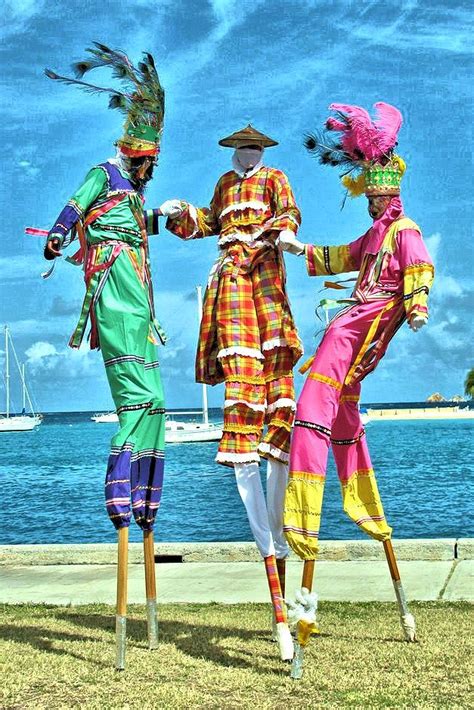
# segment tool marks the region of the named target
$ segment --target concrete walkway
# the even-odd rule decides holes
[[[46,603],[62,605],[75,605],[94,602],[115,603],[116,574],[114,545],[33,546],[0,546],[0,603]],[[268,602],[268,589],[263,567],[252,543],[177,544],[157,546],[157,562],[156,568],[159,602],[178,602],[199,603],[216,602],[225,603]],[[474,540],[440,540],[398,541],[395,546],[404,587],[408,600],[474,601]],[[394,601],[394,593],[381,543],[375,542],[329,541],[321,544],[321,554],[316,566],[315,588],[321,600],[348,601]],[[130,545],[129,586],[129,603],[144,603],[144,569],[141,560],[141,544]],[[290,597],[301,584],[302,563],[293,557],[287,564],[287,593]],[[187,562],[166,562],[170,554]],[[197,560],[189,563],[188,558]]]

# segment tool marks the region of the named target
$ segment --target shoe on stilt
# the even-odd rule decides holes
[[[294,654],[294,645],[292,636],[287,623],[281,622],[276,624],[276,639],[278,643],[281,659],[284,661],[292,661]]]

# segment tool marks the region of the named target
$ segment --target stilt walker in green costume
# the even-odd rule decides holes
[[[160,503],[163,474],[165,414],[163,393],[156,352],[157,343],[166,339],[155,318],[147,241],[148,235],[157,233],[159,215],[173,216],[180,211],[179,203],[169,199],[159,209],[144,210],[143,192],[154,171],[163,124],[164,96],[151,54],[147,54],[135,68],[126,55],[95,42],[88,59],[74,65],[77,79],[68,79],[46,69],[47,77],[96,92],[107,92],[110,96],[109,107],[119,109],[127,115],[124,135],[117,143],[117,153],[115,157],[91,169],[84,182],[62,211],[48,235],[45,251],[45,258],[53,259],[61,255],[60,249],[78,236],[80,250],[68,260],[84,266],[86,293],[79,321],[70,341],[71,347],[78,348],[83,340],[89,318],[91,322],[90,347],[101,350],[110,387],[121,426],[112,440],[105,485],[107,512],[118,532],[119,544],[117,597],[117,670],[125,667],[128,527],[133,513],[136,523],[143,529],[149,642],[150,648],[157,647],[157,630],[153,535],[154,520]],[[109,67],[125,87],[124,91],[96,87],[81,80],[85,73],[97,67]]]

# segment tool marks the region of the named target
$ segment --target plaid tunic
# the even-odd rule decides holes
[[[239,462],[258,461],[260,455],[288,461],[290,433],[295,407],[292,368],[303,352],[286,295],[284,263],[275,242],[279,232],[285,228],[296,232],[300,223],[300,214],[286,176],[279,170],[263,167],[250,177],[243,178],[233,171],[224,174],[218,182],[209,208],[196,208],[186,203],[184,213],[176,220],[168,220],[167,228],[182,239],[193,239],[217,234],[220,254],[211,272],[205,297],[196,362],[196,380],[209,384],[227,382],[224,409],[224,433],[217,458],[219,462],[229,465]],[[269,427],[263,437],[264,423]]]

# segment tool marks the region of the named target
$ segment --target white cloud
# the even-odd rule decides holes
[[[36,341],[33,345],[28,348],[25,353],[27,357],[27,364],[33,375],[49,373],[54,372],[54,376],[60,379],[74,379],[79,377],[88,376],[92,370],[99,370],[102,364],[101,359],[96,354],[91,352],[86,344],[78,350],[69,348],[57,349],[55,345],[47,341]]]

